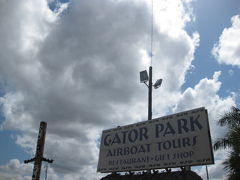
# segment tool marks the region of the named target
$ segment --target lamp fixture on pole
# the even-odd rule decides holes
[[[156,89],[160,87],[162,83],[162,79],[158,79],[154,84],[153,86],[152,79],[152,66],[149,66],[149,77],[147,71],[145,70],[140,72],[140,82],[145,84],[148,88],[148,120],[151,120],[152,118],[152,87],[154,87]],[[148,84],[146,83],[148,80]]]

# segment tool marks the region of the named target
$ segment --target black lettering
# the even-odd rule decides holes
[[[163,144],[163,148],[167,150],[171,148],[171,142],[169,141],[165,141]]]
[[[150,152],[150,144],[145,144],[147,147],[147,152]]]
[[[138,153],[144,152],[145,154],[146,151],[144,147],[143,146],[142,144],[139,149]]]
[[[112,156],[113,156],[113,155],[110,149],[109,149],[107,153],[107,157]]]
[[[186,147],[186,145],[189,146],[191,146],[190,141],[191,140],[187,137],[186,137],[182,139],[183,143],[183,147]]]
[[[122,131],[123,137],[122,143],[125,144],[126,142],[126,135],[128,131]]]
[[[134,142],[137,140],[138,136],[138,131],[135,129],[134,129],[130,131],[128,137],[129,141],[133,143]]]
[[[173,148],[181,148],[181,139],[179,139],[175,140],[177,139],[173,140]]]
[[[195,126],[193,125],[196,125],[200,131],[202,128],[202,126],[198,120],[200,116],[199,114],[195,119],[192,117],[190,117],[190,119],[191,131],[195,131]]]
[[[129,147],[125,147],[124,150],[124,155],[128,155],[129,153]]]
[[[109,139],[107,138],[111,135],[109,133],[106,137],[105,135],[104,142],[105,147],[106,146],[110,146],[109,145],[111,142],[111,138]]]
[[[193,142],[192,146],[195,146],[197,141],[197,136],[194,136],[193,138]]]
[[[169,122],[166,124],[167,126],[164,132],[163,136],[166,136],[164,135],[169,134],[174,135],[175,133],[175,131]]]
[[[158,143],[158,151],[161,151],[162,147],[161,149],[162,145],[162,142],[158,142],[157,145]]]
[[[187,126],[187,120],[185,119],[179,119],[177,120],[178,122],[178,133],[181,134],[182,134],[183,129],[186,133],[187,132],[189,131],[189,130]]]
[[[122,157],[122,148],[118,148],[117,151],[117,156],[121,155]]]
[[[156,131],[156,138],[159,138],[159,134],[163,131],[164,127],[164,125],[162,124],[156,124],[155,128],[156,126],[155,131],[156,129],[155,133]]]
[[[148,129],[146,127],[142,127],[141,129],[140,127],[140,141],[144,140],[142,139],[145,138],[145,140],[149,138],[148,137],[147,135]]]
[[[113,140],[111,144],[111,145],[116,143],[119,144],[121,143],[121,141],[118,134],[116,132]]]
[[[130,150],[131,152],[131,154],[136,154],[137,152],[137,147],[136,146],[132,146]]]

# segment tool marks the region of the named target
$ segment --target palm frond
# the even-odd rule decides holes
[[[223,114],[221,118],[219,119],[218,123],[220,126],[224,126],[227,125],[231,127],[234,126],[232,127],[236,126],[240,126],[240,109],[236,108],[237,107],[232,106],[230,111]]]
[[[214,144],[213,148],[215,149],[213,150],[224,149],[230,147],[232,147],[232,143],[229,139],[223,138],[222,139],[218,139]]]
[[[232,144],[232,146],[235,152],[240,153],[240,128],[233,128],[232,130],[231,128],[228,139],[230,139],[230,140]]]
[[[228,130],[224,137],[225,138],[220,138],[215,142],[213,147],[214,149],[215,150],[229,148],[231,147],[231,152],[227,159],[223,162],[223,163],[225,167],[224,168],[228,173],[228,180],[233,180],[240,179],[240,109],[237,109],[239,108],[233,106],[230,111],[222,115],[218,122],[219,126],[227,126]]]
[[[226,170],[228,174],[228,178],[229,180],[231,179],[235,179],[232,177],[240,177],[240,155],[237,153],[233,151],[232,151],[228,157],[223,163],[225,165],[224,170],[225,168],[225,172]]]

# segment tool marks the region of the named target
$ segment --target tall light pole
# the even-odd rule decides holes
[[[148,120],[152,120],[152,87],[154,87],[156,89],[161,86],[162,82],[162,79],[158,79],[153,86],[152,79],[152,66],[149,66],[149,76],[148,78],[148,74],[146,70],[140,72],[140,82],[145,84],[148,88]],[[151,170],[146,171],[150,174],[151,172]],[[146,83],[148,80],[148,84]]]
[[[149,76],[148,78],[148,74],[146,70],[140,72],[140,82],[145,84],[148,88],[148,120],[151,120],[152,118],[152,87],[154,87],[156,89],[160,87],[162,83],[162,79],[158,79],[154,84],[153,86],[152,79],[152,66],[149,66]],[[148,84],[146,83],[147,81],[148,83]]]
[[[149,81],[148,90],[149,88],[148,97],[148,120],[151,120],[152,118],[152,66],[149,66]]]

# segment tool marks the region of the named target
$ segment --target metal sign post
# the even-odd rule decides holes
[[[35,157],[29,160],[25,160],[24,163],[34,162],[34,166],[33,171],[32,180],[40,180],[40,176],[41,170],[42,161],[45,161],[49,163],[51,163],[54,161],[51,159],[47,159],[43,157],[43,156],[45,141],[46,132],[47,124],[46,122],[41,122],[40,125],[39,131],[37,144]]]

